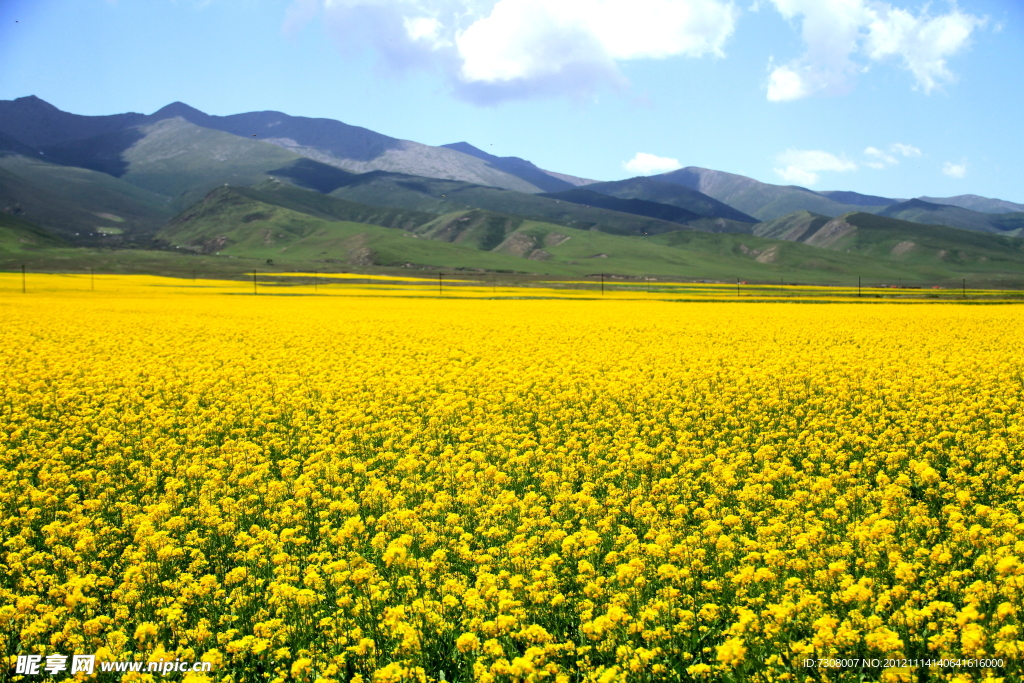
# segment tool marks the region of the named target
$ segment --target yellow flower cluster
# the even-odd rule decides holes
[[[1024,587],[1024,378],[1020,353],[1024,316],[1016,307],[807,305],[598,301],[200,296],[110,296],[90,298],[6,298],[0,330],[0,646],[13,664],[15,653],[97,653],[100,660],[172,658],[211,661],[213,672],[188,681],[342,681],[617,682],[677,680],[854,681],[881,671],[803,667],[807,658],[1004,659],[1003,668],[933,668],[929,678],[1020,680],[1024,638],[1019,625]]]

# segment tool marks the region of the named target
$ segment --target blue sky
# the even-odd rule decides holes
[[[435,145],[464,140],[494,154],[520,156],[551,170],[605,181],[692,165],[748,175],[761,181],[902,197],[977,194],[1024,203],[1024,4],[1014,0],[967,0],[925,3],[900,0],[281,0],[6,0],[0,6],[0,100],[34,94],[69,112],[94,115],[134,111],[147,113],[178,100],[215,115],[273,109],[296,115],[333,118],[393,136]]]

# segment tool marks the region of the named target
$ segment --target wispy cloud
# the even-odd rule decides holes
[[[802,150],[790,149],[777,155],[775,159],[780,166],[773,169],[777,174],[786,181],[797,185],[810,186],[817,184],[820,179],[820,172],[846,172],[858,169],[857,164],[846,159],[821,150]]]
[[[589,93],[601,86],[625,84],[618,65],[624,61],[676,57],[723,57],[726,41],[732,36],[739,11],[732,0],[562,0],[554,3],[544,0],[293,0],[287,11],[283,31],[292,36],[320,12],[336,41],[343,46],[369,41],[387,65],[398,69],[429,65],[444,70],[458,95],[483,105],[506,99],[557,94],[576,96]]]
[[[967,165],[965,161],[959,164],[946,161],[943,166],[942,172],[951,178],[960,179],[965,177],[967,173]]]
[[[914,77],[916,88],[928,93],[955,79],[947,64],[947,59],[966,48],[973,33],[987,23],[985,18],[962,12],[955,6],[947,13],[935,16],[928,13],[927,5],[917,14],[878,0],[772,0],[778,11],[788,20],[800,22],[805,51],[800,58],[778,66],[771,62],[767,91],[768,100],[778,102],[795,100],[814,94],[840,94],[850,90],[858,73],[866,70],[870,64],[897,59]]]
[[[641,175],[648,175],[667,172],[680,168],[681,164],[677,159],[665,157],[661,157],[643,152],[639,152],[629,161],[624,163],[623,166],[628,171]]]
[[[893,143],[886,151],[870,146],[865,149],[864,154],[870,159],[864,163],[868,167],[876,169],[881,169],[898,164],[899,160],[896,155],[904,157],[920,157],[922,153],[919,149],[911,145],[899,143]]]

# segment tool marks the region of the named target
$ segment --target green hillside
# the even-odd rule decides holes
[[[4,213],[0,213],[0,250],[9,256],[22,252],[31,252],[51,248],[66,246],[66,241],[31,223],[14,216]]]
[[[251,186],[276,176],[313,189],[323,190],[335,187],[351,174],[345,171],[308,159],[273,144],[196,126],[180,118],[170,118],[148,125],[130,128],[87,139],[68,142],[43,148],[47,157],[65,164],[87,168],[111,175],[143,189],[169,197],[174,210],[179,210],[197,201],[213,188],[220,185]]]
[[[158,236],[172,244],[207,254],[215,253],[262,264],[269,259],[276,267],[300,269],[409,265],[419,268],[498,270],[573,277],[604,272],[622,275],[724,280],[777,281],[815,283],[850,283],[860,276],[877,281],[949,281],[969,273],[990,280],[1024,282],[1024,241],[933,226],[923,226],[859,213],[828,221],[803,243],[754,236],[684,230],[639,238],[578,229],[473,209],[450,213],[409,231],[344,221],[327,220],[255,199],[255,190],[219,187],[201,205],[181,214]],[[940,255],[938,247],[959,244],[959,249]],[[922,243],[907,246],[907,237],[916,236]],[[988,238],[971,247],[967,244],[979,238]],[[968,243],[956,238],[967,234]]]
[[[753,234],[766,238],[790,241],[800,241],[804,235],[811,235],[831,220],[829,217],[804,210],[800,210],[784,216],[757,224],[753,229]]]
[[[580,205],[604,209],[683,224],[705,217],[690,210],[676,206],[634,198],[622,198],[599,193],[588,189],[574,188],[574,189],[540,195],[547,198],[563,201],[568,201]]]
[[[852,213],[833,220],[806,242],[837,250],[847,250],[877,259],[887,259],[929,270],[939,269],[951,272],[1010,272],[1024,274],[1024,239],[1000,235],[962,230],[940,225],[926,225],[864,213]],[[843,223],[855,229],[850,231]]]
[[[951,205],[937,204],[915,199],[886,207],[878,215],[924,224],[941,225],[968,230],[994,233],[1012,236],[1024,236],[1024,212],[1004,213],[985,213]]]
[[[852,212],[833,219],[803,211],[755,226],[755,235],[800,243],[825,251],[860,255],[888,268],[895,263],[908,274],[915,273],[922,277],[950,277],[966,273],[1001,274],[1014,278],[1024,276],[1024,239],[939,225],[927,225],[861,212]]]
[[[1015,213],[1024,212],[1024,204],[1017,203],[1004,200],[968,194],[942,198],[924,196],[916,198],[922,201],[935,204],[952,205],[978,212],[995,213]]]
[[[558,199],[460,182],[379,172],[354,176],[349,183],[331,192],[332,196],[362,203],[431,212],[441,214],[468,208],[476,208],[584,230],[598,230],[612,234],[640,236],[680,230],[679,224],[667,221],[582,205]]]
[[[677,183],[665,182],[650,177],[637,177],[626,180],[591,184],[586,186],[586,190],[624,199],[636,199],[679,207],[703,217],[719,218],[746,223],[757,223],[756,219],[724,203],[698,191]]]
[[[354,202],[300,188],[275,180],[270,180],[251,188],[233,187],[233,191],[249,198],[323,219],[362,223],[406,230],[411,230],[437,219],[435,214],[425,212],[376,206]],[[202,206],[203,202],[198,202],[194,207]]]
[[[799,210],[804,210],[832,217],[851,211],[875,212],[881,210],[884,206],[868,207],[858,204],[844,204],[802,187],[777,185],[761,182],[745,176],[696,167],[689,167],[651,177],[657,181],[675,183],[698,191],[762,221],[778,218]]]
[[[137,237],[151,235],[160,229],[171,213],[167,198],[142,189],[106,174],[86,169],[58,165],[18,155],[0,156],[0,211],[20,217],[68,239],[82,241],[91,236],[106,235],[100,239],[116,245]]]

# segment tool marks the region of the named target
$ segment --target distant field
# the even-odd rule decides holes
[[[0,275],[0,522],[3,526],[0,648],[13,663],[15,654],[94,653],[103,662],[206,661],[213,672],[186,675],[188,683],[231,681],[614,682],[807,680],[806,659],[875,661],[815,672],[827,681],[1021,679],[1018,616],[1024,608],[1024,363],[1019,354],[1024,312],[1019,306],[847,304],[805,306],[639,299],[641,292],[567,291],[565,299],[514,297],[516,291],[555,297],[559,290],[463,288],[464,296],[435,294],[426,280],[369,277],[258,286],[292,296],[253,296],[241,282],[106,276],[35,276],[32,293],[20,294],[20,273]],[[975,661],[970,672],[941,660]]]
[[[832,286],[778,282],[736,282],[677,280],[662,278],[640,278],[596,274],[580,278],[551,278],[523,273],[449,272],[378,268],[357,272],[310,271],[300,272],[267,271],[263,268],[241,271],[232,268],[221,273],[181,269],[174,276],[126,275],[95,269],[79,269],[61,272],[0,272],[0,297],[78,296],[102,299],[132,293],[141,297],[172,294],[176,296],[243,295],[329,298],[334,297],[380,298],[385,297],[496,299],[542,298],[547,299],[593,299],[631,301],[767,303],[899,303],[1024,304],[1024,291],[960,286],[926,288],[894,285]]]

